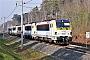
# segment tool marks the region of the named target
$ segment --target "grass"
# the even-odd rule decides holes
[[[45,55],[38,53],[40,52],[36,52],[35,50],[28,49],[24,51],[19,54],[22,54],[22,56],[25,56],[25,59],[35,60],[39,60]]]
[[[10,43],[6,41],[8,40],[0,38],[0,60],[22,60],[22,57],[18,54],[15,53],[15,51],[14,53],[12,49],[13,47],[12,48],[5,44],[8,43]]]
[[[20,47],[20,42],[16,42],[12,44],[11,45],[12,41],[10,43],[10,40],[6,39],[4,39],[0,37],[0,60],[52,60],[49,58],[44,56],[44,54],[42,54],[36,51],[29,48],[22,51],[22,49],[20,52],[20,48],[19,45]],[[19,50],[19,52],[16,51]]]

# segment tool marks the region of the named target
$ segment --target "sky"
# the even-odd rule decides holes
[[[17,5],[20,5],[20,2],[21,0],[0,0],[0,26],[3,23],[3,20],[1,20],[1,18],[4,19],[4,17],[8,17],[7,19],[5,19],[5,22],[9,21],[9,20],[12,20],[11,18],[12,18],[14,14],[21,14],[21,7],[19,6],[16,8],[15,11],[11,14],[12,11],[14,10],[15,7],[16,7],[16,2],[17,2]],[[32,0],[32,1],[31,0],[23,0],[23,2],[27,2],[30,1],[29,3],[26,4],[24,4],[24,6],[27,6],[23,8],[24,11],[23,11],[23,13],[27,13],[27,12],[30,12],[31,8],[26,8],[26,7],[32,7],[32,8],[36,6],[40,7],[40,4],[42,3],[42,0]],[[11,15],[10,14],[11,14]],[[9,15],[10,15],[10,16]],[[8,16],[9,16],[9,17]]]

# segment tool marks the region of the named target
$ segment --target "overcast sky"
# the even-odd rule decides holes
[[[16,6],[16,1],[22,1],[20,0],[0,0],[0,24],[4,23],[3,22],[1,19],[1,17],[5,17],[4,16],[6,17],[10,15],[10,14]],[[33,0],[27,4],[24,5],[24,6],[29,7],[33,7],[37,6],[40,7],[40,5],[42,2],[42,0]],[[5,20],[7,21],[12,19],[10,18],[12,18],[14,14],[21,14],[21,9],[20,11],[21,7],[20,6],[16,8],[14,12],[10,17]],[[26,8],[24,7],[24,13],[29,12],[31,8]],[[29,0],[22,0],[25,2],[31,1]],[[19,5],[19,2],[18,3]],[[35,3],[37,4],[34,4]],[[40,4],[39,5],[39,3],[40,3]]]

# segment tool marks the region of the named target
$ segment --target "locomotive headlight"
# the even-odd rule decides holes
[[[67,33],[68,35],[70,34],[68,33]]]
[[[36,33],[34,30],[34,35]]]
[[[57,32],[55,32],[55,35],[57,35]]]

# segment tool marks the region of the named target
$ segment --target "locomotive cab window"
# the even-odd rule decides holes
[[[69,20],[56,20],[56,24],[57,28],[69,28],[70,27],[70,23]]]

